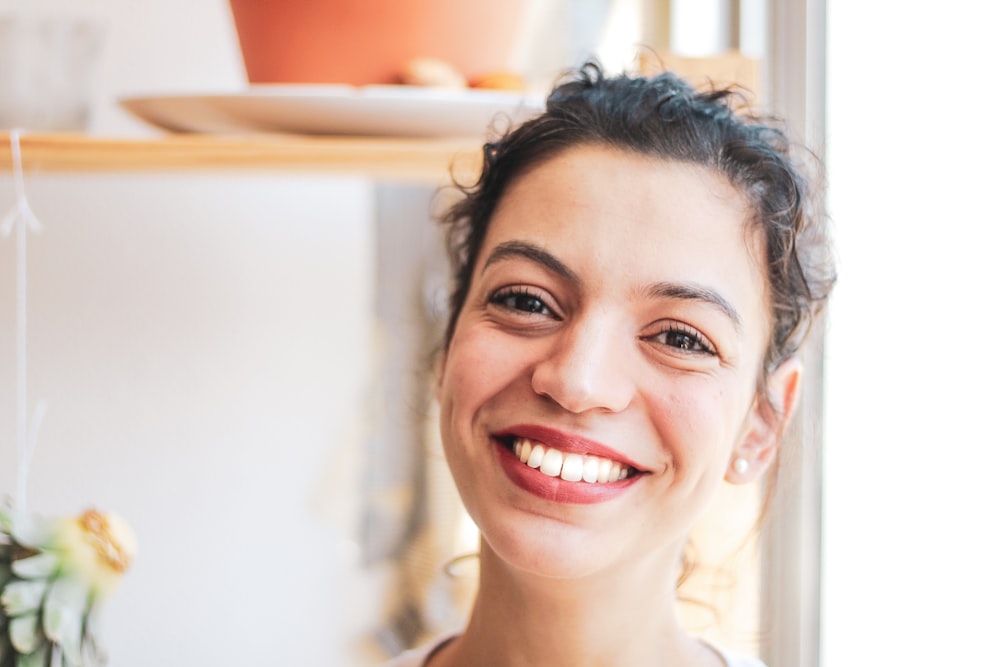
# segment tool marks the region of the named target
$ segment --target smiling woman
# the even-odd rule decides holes
[[[462,500],[482,533],[480,587],[466,631],[400,658],[392,666],[456,667],[460,665],[669,665],[689,667],[755,665],[687,634],[678,619],[676,587],[688,534],[724,483],[745,484],[760,478],[772,464],[796,399],[802,369],[795,353],[832,283],[821,233],[806,209],[807,192],[781,134],[762,122],[736,113],[726,92],[699,94],[670,73],[651,78],[607,77],[592,65],[552,92],[546,112],[486,147],[483,177],[448,214],[456,279],[438,387],[444,451]]]
[[[466,506],[501,559],[516,568],[551,577],[589,577],[609,571],[622,572],[645,560],[649,576],[673,572],[687,533],[723,478],[735,442],[746,440],[758,371],[766,347],[767,311],[759,293],[763,280],[759,262],[747,252],[744,233],[745,207],[740,195],[722,178],[699,167],[626,154],[615,148],[583,146],[564,152],[530,170],[511,185],[494,214],[468,296],[449,347],[441,383],[443,429],[446,452]],[[574,456],[609,462],[617,473],[605,482],[583,483]],[[741,455],[749,461],[767,463],[769,438],[757,436]],[[496,260],[496,251],[513,242],[538,248],[535,253]],[[675,297],[661,285],[682,286],[681,293],[718,295],[713,299]],[[513,441],[533,443],[525,462],[514,459]],[[740,328],[718,303],[739,314]],[[539,449],[545,452],[537,471],[531,467]],[[537,260],[549,254],[564,270],[553,270],[554,262]],[[797,370],[780,374],[793,383]]]

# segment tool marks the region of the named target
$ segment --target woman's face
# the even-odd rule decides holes
[[[444,360],[439,389],[442,435],[447,458],[463,501],[491,550],[513,567],[552,577],[578,577],[643,563],[669,571],[692,524],[701,515],[738,454],[751,460],[748,480],[769,462],[768,435],[755,392],[769,329],[761,247],[747,230],[745,201],[723,177],[705,168],[635,155],[596,145],[570,149],[524,173],[511,184],[496,210],[475,267],[469,291]]]

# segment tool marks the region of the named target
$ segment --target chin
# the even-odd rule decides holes
[[[592,532],[543,517],[518,518],[516,526],[497,526],[487,525],[482,538],[483,561],[497,560],[497,564],[522,574],[546,579],[569,580],[586,578],[614,568],[615,564],[621,561],[623,554],[618,550],[614,550],[608,540],[597,540]]]

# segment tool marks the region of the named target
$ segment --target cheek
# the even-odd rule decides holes
[[[739,398],[714,384],[697,377],[685,381],[672,388],[670,392],[659,395],[653,401],[654,424],[662,440],[669,448],[675,466],[681,475],[696,469],[724,467],[737,438],[745,415],[738,406]]]
[[[465,328],[459,327],[442,363],[441,378],[438,387],[438,398],[441,409],[441,425],[443,438],[466,436],[475,428],[474,419],[479,412],[511,383],[519,371],[513,362],[517,357],[498,339],[497,333],[481,328]]]
[[[489,348],[479,344],[475,337],[455,335],[442,366],[442,379],[439,385],[439,395],[442,405],[468,401],[485,390],[490,381],[490,369]]]
[[[524,371],[534,353],[530,345],[526,345],[486,324],[474,322],[470,325],[458,327],[443,363],[441,390],[443,396],[450,395],[452,399],[460,398],[463,402],[474,396],[480,397],[500,389]]]

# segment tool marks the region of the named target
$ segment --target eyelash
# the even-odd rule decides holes
[[[703,334],[688,326],[675,322],[671,322],[662,327],[660,331],[647,338],[657,343],[686,353],[717,356],[717,352],[714,347]],[[668,339],[680,336],[684,337],[684,341],[680,344],[671,344]]]
[[[507,310],[528,315],[542,314],[559,319],[548,305],[540,294],[526,287],[519,286],[500,289],[489,297],[489,303]],[[517,303],[523,299],[533,301],[535,307],[529,307],[524,303]]]

